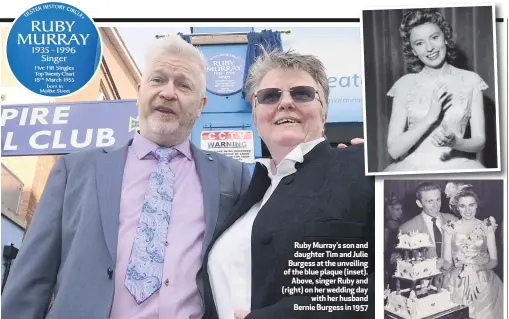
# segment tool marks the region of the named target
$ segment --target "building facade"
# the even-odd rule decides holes
[[[136,87],[141,78],[141,74],[118,32],[115,28],[99,28],[103,46],[103,54],[100,66],[93,78],[87,86],[75,94],[64,98],[46,98],[33,93],[21,86],[11,72],[8,66],[5,51],[0,52],[1,80],[0,92],[2,105],[40,103],[55,103],[62,102],[69,103],[87,101],[132,99],[136,98]],[[2,250],[9,245],[19,248],[25,231],[29,225],[43,191],[48,175],[58,156],[53,154],[44,156],[2,157],[2,225]],[[5,43],[9,32],[9,28],[1,28],[1,41]],[[2,259],[2,278],[4,278],[4,267],[9,261]]]

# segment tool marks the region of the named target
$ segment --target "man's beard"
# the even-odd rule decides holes
[[[147,124],[150,130],[156,133],[163,134],[170,134],[175,132],[179,130],[180,126],[181,126],[179,121],[178,120],[174,121],[162,121],[159,117],[158,119],[156,114],[153,113],[148,116],[147,120]]]
[[[172,135],[174,140],[180,140],[186,137],[190,134],[190,131],[194,123],[194,119],[191,118],[190,114],[185,114],[184,118],[178,118],[174,114],[175,118],[167,121],[163,120],[159,114],[156,114],[157,111],[153,111],[147,118],[147,125],[150,131],[159,134],[165,134]]]

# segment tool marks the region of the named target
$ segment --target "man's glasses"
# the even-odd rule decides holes
[[[291,88],[287,90],[290,94],[293,100],[296,104],[301,103],[305,103],[313,101],[318,92],[314,87],[308,86],[297,86]],[[255,97],[260,104],[266,104],[270,105],[277,104],[281,101],[284,90],[277,88],[268,88],[259,90],[256,94]]]

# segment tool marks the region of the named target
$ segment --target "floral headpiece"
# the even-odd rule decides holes
[[[449,206],[452,210],[454,205],[455,207],[457,203],[457,196],[463,189],[468,188],[473,186],[469,184],[458,183],[450,182],[446,184],[446,186],[444,192],[445,193],[447,198],[449,198]]]
[[[446,194],[447,198],[451,198],[456,196],[461,190],[468,187],[472,187],[472,185],[468,184],[456,183],[450,182],[446,184],[446,186],[444,192]]]

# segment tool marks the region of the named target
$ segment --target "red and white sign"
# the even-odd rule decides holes
[[[242,131],[203,131],[201,134],[201,149],[212,151],[223,154],[245,163],[254,163],[255,158],[254,155],[254,139],[253,132],[241,130]]]

